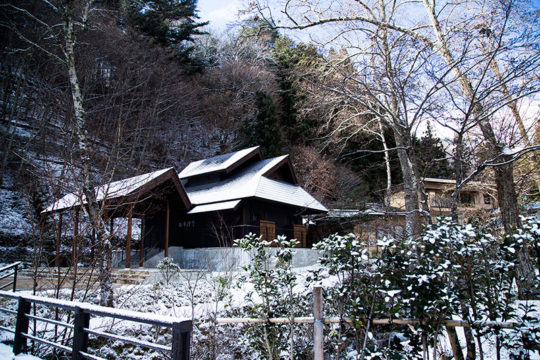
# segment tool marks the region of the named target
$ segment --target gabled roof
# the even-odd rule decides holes
[[[257,198],[303,208],[310,212],[327,212],[328,210],[319,202],[298,185],[277,180],[266,177],[281,166],[290,166],[288,159],[288,155],[262,160],[249,165],[233,174],[228,178],[201,185],[191,186],[186,186],[186,191],[190,199],[191,203],[197,206],[205,204],[219,203],[247,198]]]
[[[188,197],[178,179],[175,169],[171,167],[146,174],[136,176],[102,185],[95,189],[96,195],[96,200],[99,202],[106,200],[122,199],[134,196],[139,197],[155,188],[168,180],[172,180],[187,210],[191,207]],[[81,194],[69,193],[45,209],[42,213],[54,212],[69,209],[80,205],[86,203],[86,197]]]
[[[241,165],[254,157],[257,157],[259,161],[262,157],[258,146],[238,151],[198,161],[192,162],[178,174],[181,179],[186,179],[192,177],[217,173],[230,173]]]

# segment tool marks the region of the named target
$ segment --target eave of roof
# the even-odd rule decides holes
[[[236,210],[241,202],[241,200],[234,200],[232,201],[228,201],[208,204],[195,206],[195,207],[186,213],[190,215],[201,213],[212,212],[217,211],[232,210]]]

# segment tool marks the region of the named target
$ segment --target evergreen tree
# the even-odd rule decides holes
[[[448,161],[448,156],[445,151],[440,138],[436,137],[430,124],[428,123],[427,129],[421,138],[415,140],[413,145],[418,159],[418,167],[420,176],[434,178],[452,178],[454,173]]]
[[[195,71],[200,69],[202,62],[192,56],[194,35],[200,35],[205,33],[199,29],[209,23],[207,22],[195,22],[199,18],[196,12],[197,0],[137,0],[130,3],[128,11],[128,15],[129,23],[144,34],[152,37],[157,44],[168,47],[173,48],[180,63],[185,66],[187,70]]]
[[[272,51],[273,61],[273,68],[278,81],[279,89],[281,114],[281,124],[290,142],[296,144],[308,144],[310,139],[314,137],[314,133],[320,124],[317,123],[318,119],[304,118],[301,122],[298,117],[298,110],[299,104],[306,96],[299,83],[302,74],[309,70],[313,64],[320,60],[320,56],[313,45],[299,44],[295,44],[292,40],[285,36],[279,36],[275,39]]]
[[[263,91],[257,91],[256,96],[256,104],[258,111],[256,118],[243,124],[239,131],[236,141],[236,148],[239,149],[252,146],[260,145],[263,156],[268,157],[281,155],[283,151],[281,132],[279,125],[275,104],[271,95]]]

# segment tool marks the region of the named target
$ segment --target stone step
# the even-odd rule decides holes
[[[154,273],[154,271],[134,269],[114,269],[111,274],[113,283],[124,284],[139,284],[143,282]],[[37,274],[38,279],[44,280],[53,281],[58,279],[58,268],[39,268]],[[79,268],[77,275],[77,279],[81,281],[98,281],[99,274],[94,269],[94,272],[90,274],[86,268]],[[32,279],[35,273],[34,269],[29,268],[20,271],[17,276],[22,279]],[[73,281],[74,277],[73,273],[66,268],[60,268],[60,277],[65,280]]]

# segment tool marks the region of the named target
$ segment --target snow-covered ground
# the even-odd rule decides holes
[[[163,279],[143,285],[127,285],[115,288],[116,307],[148,313],[185,318],[195,318],[192,351],[196,354],[206,350],[205,345],[209,340],[211,328],[210,316],[217,311],[219,317],[234,316],[235,311],[245,306],[247,294],[254,289],[250,282],[236,283],[240,273],[219,273],[186,271],[181,273],[167,285]],[[90,324],[93,329],[109,331],[126,336],[135,336],[147,341],[170,345],[170,333],[156,332],[155,328],[129,322],[93,317]],[[146,360],[155,359],[158,354],[151,351],[136,351],[132,348],[112,344],[96,350],[96,355],[110,358]],[[240,325],[219,326],[218,335],[223,345],[226,341],[236,342],[231,345],[238,348],[248,346],[237,341],[243,328]],[[314,267],[295,269],[298,279],[297,292],[309,292],[306,277]],[[485,359],[495,359],[495,338],[484,338],[482,346]],[[451,355],[451,349],[445,337],[440,337],[439,352]],[[3,344],[0,360],[13,358],[9,348]],[[222,356],[218,359],[234,359],[226,346],[221,346]],[[98,302],[98,293],[89,293],[84,301]],[[226,295],[218,300],[218,286],[226,285]],[[458,327],[457,331],[462,345],[465,343],[462,329]],[[536,315],[540,314],[540,301],[533,302],[537,310]],[[12,334],[4,333],[0,335],[0,340],[8,339]],[[38,358],[20,356],[13,359],[34,360]],[[323,287],[332,286],[332,280],[326,279]],[[532,354],[531,360],[540,360],[540,355]],[[509,359],[508,353],[504,350],[502,359]],[[304,316],[310,316],[311,309],[307,308]],[[244,359],[252,359],[252,357],[245,355]],[[41,295],[52,296],[52,292]],[[66,291],[63,295],[68,296],[70,292]],[[75,297],[81,299],[80,293]]]
[[[2,343],[0,343],[0,359],[3,360],[41,360],[40,358],[30,355],[24,354],[20,354],[16,356],[14,355],[11,347]]]

